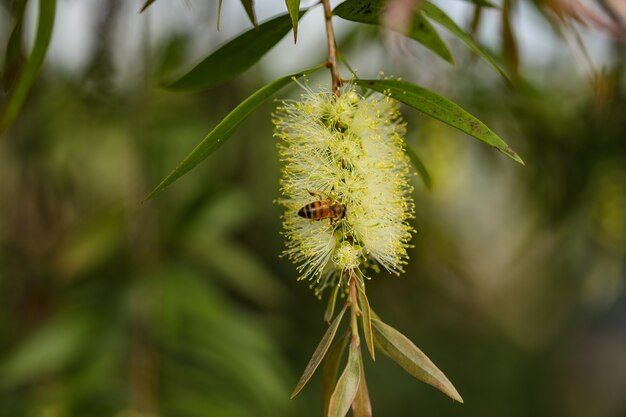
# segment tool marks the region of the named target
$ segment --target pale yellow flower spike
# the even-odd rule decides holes
[[[376,269],[377,263],[391,273],[399,274],[407,260],[407,251],[413,230],[408,221],[413,215],[414,208],[409,181],[409,162],[402,148],[406,128],[399,112],[397,102],[382,94],[375,94],[365,97],[358,94],[352,84],[343,87],[341,96],[337,97],[329,91],[313,92],[308,86],[299,101],[286,101],[275,113],[273,119],[281,159],[284,163],[280,185],[283,197],[279,202],[285,209],[283,222],[287,244],[285,254],[297,264],[302,279],[311,280],[318,296],[325,287],[342,284],[339,278],[349,276],[351,271],[362,281],[366,267]],[[307,207],[321,208],[306,219]]]

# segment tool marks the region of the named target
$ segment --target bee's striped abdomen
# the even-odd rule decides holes
[[[308,204],[303,207],[298,211],[298,215],[305,218],[315,220],[320,220],[326,218],[330,218],[334,216],[329,206],[329,202],[326,200],[317,200]]]

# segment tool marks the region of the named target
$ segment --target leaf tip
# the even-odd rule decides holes
[[[464,400],[463,399],[455,388],[451,385],[450,388],[451,388],[450,392],[447,392],[448,395],[454,400],[462,404],[464,404]]]
[[[512,148],[508,147],[504,149],[499,149],[500,151],[509,157],[523,166],[525,166],[525,164],[521,157],[520,157]]]

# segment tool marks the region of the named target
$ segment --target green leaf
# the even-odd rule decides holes
[[[291,17],[287,14],[283,14],[268,21],[240,35],[227,43],[204,59],[192,69],[177,80],[164,87],[175,90],[199,90],[214,87],[232,79],[249,68],[256,63],[285,36],[291,28]]]
[[[362,313],[361,318],[363,330],[367,347],[373,360],[375,361],[375,353],[374,344],[371,321],[371,312],[369,303],[363,286],[357,282],[356,285],[359,291],[359,303]]]
[[[438,389],[456,401],[463,403],[463,400],[455,388],[445,375],[434,365],[430,359],[405,336],[390,326],[384,323],[375,317],[372,321],[375,340],[378,347],[388,356],[414,377]]]
[[[51,319],[41,327],[37,329],[20,343],[12,353],[5,355],[5,359],[0,366],[0,373],[3,377],[0,381],[0,387],[4,387],[19,385],[41,376],[60,371],[78,357],[80,351],[90,336],[89,331],[93,324],[90,318],[73,310],[72,314],[62,314]]]
[[[297,33],[299,16],[300,0],[285,0],[288,11],[291,18],[294,36],[294,43],[298,42],[297,41]]]
[[[292,399],[297,395],[306,384],[313,374],[323,359],[330,346],[343,317],[347,307],[346,304],[329,327],[320,342],[313,354],[300,379],[290,397]]]
[[[242,102],[217,125],[190,153],[144,200],[145,201],[149,199],[192,169],[205,159],[221,146],[237,129],[247,118],[254,111],[266,100],[293,80],[313,72],[324,66],[320,66],[314,68],[280,78],[266,85],[254,93]]]
[[[405,151],[413,165],[423,182],[427,189],[432,190],[432,180],[428,171],[422,161],[419,157],[407,143],[405,146]]]
[[[1,88],[5,91],[9,90],[23,63],[22,48],[23,50],[23,37],[24,17],[27,0],[15,1],[11,8],[11,18],[13,25],[9,35],[4,56],[3,68],[0,73]]]
[[[0,134],[7,129],[18,115],[35,80],[44,61],[51,36],[54,23],[56,3],[55,0],[39,0],[39,12],[37,30],[34,45],[29,58],[18,77],[14,88],[9,92],[7,101],[4,104],[0,114]]]
[[[350,332],[347,332],[346,335],[332,345],[326,357],[322,371],[323,415],[324,417],[328,415],[328,410],[330,399],[333,393],[335,386],[342,356],[348,343],[350,336]]]
[[[357,393],[359,385],[361,370],[359,361],[360,357],[359,347],[357,343],[352,342],[350,345],[348,361],[344,370],[338,381],[329,403],[328,417],[343,417],[348,413]]]
[[[456,36],[462,41],[472,50],[486,61],[508,81],[510,81],[510,78],[508,74],[494,59],[494,58],[481,47],[442,10],[429,1],[424,1],[422,5],[422,12],[428,17],[441,25]]]
[[[502,54],[514,80],[518,80],[520,76],[519,73],[519,52],[512,25],[512,15],[513,13],[512,8],[514,7],[511,0],[504,0],[501,16],[501,23]]]
[[[340,285],[336,285],[333,289],[329,297],[328,303],[327,306],[324,316],[324,321],[329,324],[331,320],[334,315],[334,313],[336,302],[337,296],[339,292],[340,288]]]
[[[147,0],[144,4],[140,10],[140,14],[141,13],[144,11],[151,5],[156,1],[154,0]]]
[[[241,0],[241,2],[251,22],[256,27],[258,27],[258,24],[254,8],[254,0]]]
[[[388,29],[393,30],[417,41],[450,63],[454,65],[454,59],[450,51],[437,32],[421,13],[417,11],[409,28],[403,28],[390,26]],[[333,10],[333,14],[347,20],[363,23],[377,25],[381,25],[381,17],[383,16],[385,3],[381,0],[349,0],[342,3]]]
[[[360,377],[359,384],[356,396],[352,404],[353,417],[372,417],[372,409],[369,394],[365,377],[363,361],[359,354]]]
[[[368,80],[354,79],[354,83],[387,95],[412,107],[465,133],[494,147],[507,156],[523,165],[524,163],[514,150],[507,145],[500,137],[480,121],[453,102],[431,91],[408,82],[397,80]]]

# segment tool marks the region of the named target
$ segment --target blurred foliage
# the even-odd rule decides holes
[[[276,198],[279,163],[271,136],[270,103],[266,103],[219,152],[170,189],[144,205],[139,201],[221,118],[267,78],[264,66],[254,67],[253,74],[205,93],[178,95],[157,90],[158,75],[180,66],[187,38],[180,32],[162,41],[144,56],[147,81],[114,89],[113,36],[104,36],[81,75],[46,66],[17,121],[0,140],[0,416],[320,416],[319,374],[295,401],[287,398],[325,326],[321,319],[324,305],[313,298],[288,262],[277,257],[282,249]],[[626,93],[623,46],[614,43],[611,64],[595,78],[591,88],[569,73],[556,74],[560,82],[521,82],[516,89],[504,89],[478,70],[454,74],[447,82],[454,85],[454,98],[500,133],[524,157],[527,167],[518,167],[481,145],[460,139],[454,130],[426,118],[411,119],[409,139],[432,176],[432,192],[416,181],[416,236],[407,273],[400,279],[376,276],[367,284],[370,301],[387,322],[406,332],[453,381],[466,401],[462,407],[414,380],[381,354],[375,366],[365,360],[372,402],[379,415],[620,417],[626,414],[626,247]],[[116,16],[103,17],[96,29],[110,35]],[[358,38],[350,38],[355,48],[344,52],[360,53]],[[552,61],[536,73],[554,68]]]

